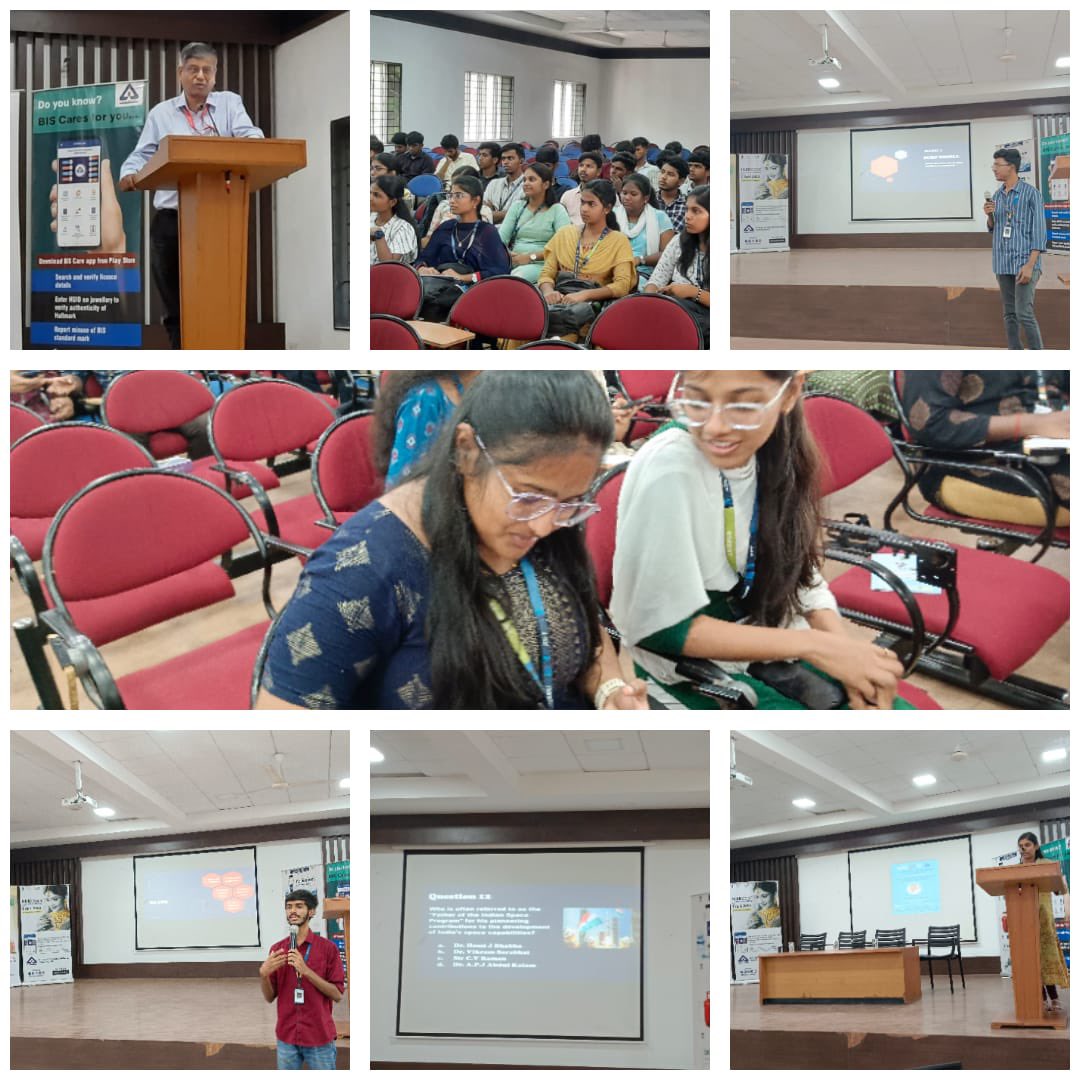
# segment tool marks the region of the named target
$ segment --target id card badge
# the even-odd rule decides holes
[[[1003,227],[1002,234],[1003,239],[1010,239],[1012,231],[1011,225],[1007,225]]]
[[[304,1005],[304,989],[300,987],[294,989],[294,1005]]]

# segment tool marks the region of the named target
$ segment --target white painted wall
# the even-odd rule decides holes
[[[373,848],[371,858],[372,934],[371,939],[371,1053],[373,1060],[496,1063],[523,1065],[658,1069],[693,1069],[693,955],[690,896],[709,890],[709,853],[707,841],[646,843],[644,923],[645,961],[645,1039],[643,1043],[591,1043],[587,1041],[402,1038],[394,1035],[398,974],[403,854],[388,848]]]
[[[555,80],[586,83],[584,134],[599,133],[606,144],[643,134],[661,146],[676,138],[689,148],[708,141],[708,60],[602,60],[559,51],[485,39],[396,20],[371,18],[371,60],[402,63],[402,131],[420,130],[427,146],[435,146],[447,132],[463,136],[464,73],[469,70],[515,77],[513,138],[539,145],[550,137]],[[672,87],[689,88],[672,98]]]
[[[132,856],[83,857],[82,862],[82,882],[84,962],[88,964],[139,964],[144,963],[252,961],[265,959],[271,944],[288,935],[288,925],[284,916],[283,870],[322,863],[322,846],[318,838],[256,845],[260,934],[261,945],[257,947],[200,949],[135,950],[134,874]],[[325,922],[321,916],[312,920],[312,929],[325,936]]]
[[[350,333],[333,329],[330,155],[330,122],[349,115],[349,14],[343,14],[277,47],[274,53],[274,133],[277,137],[307,139],[307,168],[275,184],[275,274],[277,319],[285,324],[287,349],[348,349]]]
[[[994,189],[996,183],[991,168],[992,155],[999,144],[1033,137],[1031,118],[1018,116],[977,119],[971,121],[972,179],[974,218],[970,221],[850,221],[850,140],[848,128],[798,131],[797,136],[797,231],[801,234],[885,233],[934,232],[985,232],[985,217],[981,211],[984,191]]]
[[[820,856],[799,858],[799,899],[800,925],[803,933],[827,932],[830,945],[840,930],[848,930],[849,892],[847,853],[843,851]],[[1017,839],[1022,832],[1038,830],[1038,822],[1018,818],[1016,825],[972,834],[972,856],[974,869],[995,865],[991,859],[1015,849]],[[999,956],[996,900],[975,885],[975,913],[977,940],[974,944],[963,942],[962,951],[965,956]],[[896,918],[885,914],[880,928],[899,925]],[[858,926],[854,930],[867,930],[868,941],[878,927]]]

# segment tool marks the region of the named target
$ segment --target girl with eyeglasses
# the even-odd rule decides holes
[[[683,656],[716,661],[732,678],[750,685],[761,709],[806,708],[799,695],[810,701],[821,699],[822,676],[843,688],[825,685],[826,692],[856,708],[912,708],[894,696],[902,667],[893,652],[851,637],[838,614],[836,602],[819,572],[821,557],[816,453],[801,408],[802,373],[794,371],[686,371],[678,373],[670,397],[672,419],[638,451],[628,469],[619,502],[611,614],[640,671],[666,685],[674,696],[691,708],[717,707],[676,674],[676,665]],[[794,659],[811,668],[753,669],[764,677],[748,674],[748,665]]]
[[[467,386],[455,414],[414,476],[353,516],[312,556],[271,638],[259,707],[358,708],[648,708],[643,682],[624,682],[612,644],[600,628],[593,571],[580,526],[598,508],[587,498],[612,435],[612,411],[605,392],[589,372],[483,371]]]

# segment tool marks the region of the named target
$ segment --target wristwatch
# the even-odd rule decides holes
[[[377,229],[372,236],[372,240],[376,240],[384,239],[386,233],[381,229]]]
[[[534,252],[529,254],[529,261],[534,262],[538,261],[538,254]]]

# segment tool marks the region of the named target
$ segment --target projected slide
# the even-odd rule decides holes
[[[642,1039],[642,848],[506,851],[406,852],[397,1034],[517,1038]]]
[[[851,169],[851,220],[952,220],[972,217],[972,198],[970,124],[874,129],[853,129],[850,133]]]
[[[854,929],[867,931],[868,941],[878,929],[905,929],[907,938],[925,938],[930,925],[960,925],[961,940],[974,940],[976,936],[974,905],[974,878],[970,837],[962,836],[886,847],[851,851],[848,855],[851,917]]]
[[[255,847],[245,847],[210,851],[133,858],[134,870],[137,949],[198,948],[217,948],[260,945]]]

